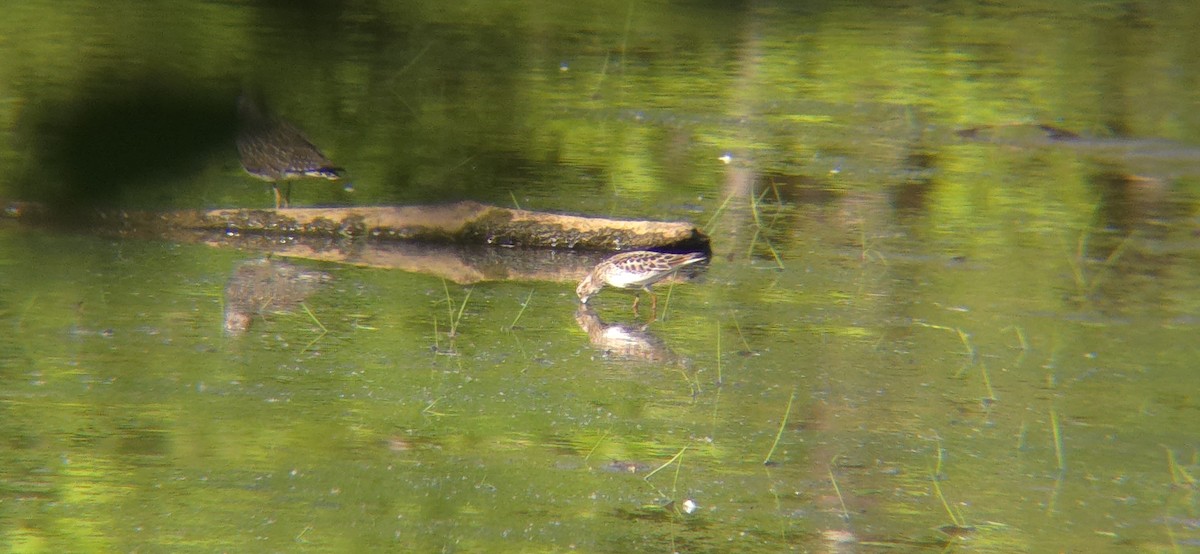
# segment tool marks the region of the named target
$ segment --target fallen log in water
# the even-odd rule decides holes
[[[89,226],[101,232],[116,231],[129,236],[174,236],[217,231],[232,238],[241,235],[258,235],[307,238],[362,237],[389,242],[393,241],[612,251],[636,249],[708,250],[708,238],[691,224],[682,222],[634,221],[564,215],[504,208],[466,201],[447,205],[395,207],[296,208],[273,210],[246,209],[190,210],[167,212],[100,212]],[[35,205],[11,205],[7,213],[20,219],[38,219],[39,211]]]
[[[675,222],[633,221],[583,217],[504,208],[467,201],[441,206],[337,208],[310,208],[269,210],[216,210],[202,213],[201,227],[208,229],[231,229],[240,232],[313,236],[367,236],[373,239],[589,250],[620,250],[650,248],[694,249],[707,244],[707,239],[692,224]]]
[[[642,249],[710,252],[709,238],[690,223],[678,222],[633,221],[583,217],[495,207],[470,201],[441,206],[256,209],[189,210],[166,212],[101,212],[81,224],[89,232],[133,238],[152,238],[236,248],[296,259],[307,259],[369,267],[390,268],[436,275],[461,284],[492,280],[533,280],[568,281],[580,279],[606,252]],[[37,205],[9,204],[4,215],[29,224],[53,223]]]

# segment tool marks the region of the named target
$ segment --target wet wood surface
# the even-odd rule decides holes
[[[236,248],[275,256],[426,273],[464,284],[492,280],[534,280],[567,281],[580,279],[596,262],[615,251],[646,249],[683,252],[709,252],[709,238],[691,223],[607,219],[502,208],[468,201],[436,206],[258,209],[187,210],[164,212],[102,211],[84,221],[72,221],[72,229],[101,235],[200,243],[219,248]],[[31,225],[51,225],[52,218],[35,205],[8,203],[5,218]]]
[[[275,210],[249,209],[188,210],[165,212],[99,211],[87,225],[101,232],[110,231],[131,235],[185,236],[195,232],[219,231],[231,237],[248,234],[288,237],[361,237],[390,242],[422,242],[608,251],[655,248],[693,251],[707,248],[708,238],[691,223],[607,219],[505,208],[466,201],[445,205],[386,207],[290,208]],[[41,215],[36,205],[10,204],[6,213],[11,218],[37,221]]]

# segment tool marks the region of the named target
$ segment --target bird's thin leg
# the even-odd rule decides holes
[[[290,180],[286,182],[286,186],[284,200],[284,208],[290,208],[290,200],[291,184]]]
[[[635,317],[637,317],[638,313],[638,307],[640,299],[640,295],[635,293],[632,309]]]
[[[273,190],[275,199],[275,209],[278,210],[281,204],[281,199],[282,197],[278,188],[278,184],[272,183]]]
[[[652,301],[652,308],[651,321],[657,320],[657,297],[652,291],[648,291]]]

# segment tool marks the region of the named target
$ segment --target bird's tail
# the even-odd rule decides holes
[[[323,178],[330,180],[337,180],[342,178],[345,172],[342,168],[328,166],[304,171],[304,176]]]

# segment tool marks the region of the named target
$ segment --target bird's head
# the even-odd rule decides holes
[[[581,303],[586,304],[589,298],[598,292],[603,286],[603,282],[598,280],[594,273],[590,273],[581,280],[576,289],[576,293]]]

